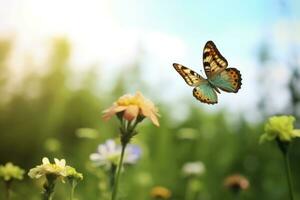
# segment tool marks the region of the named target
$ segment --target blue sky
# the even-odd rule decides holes
[[[7,38],[13,36],[16,41],[16,50],[12,64],[17,74],[22,74],[26,69],[24,62],[24,55],[30,53],[37,65],[42,63],[46,56],[49,49],[49,39],[58,36],[63,36],[69,38],[73,47],[73,53],[71,64],[79,74],[91,65],[98,64],[100,73],[110,74],[110,76],[104,76],[109,83],[114,83],[114,73],[134,63],[141,45],[145,53],[142,62],[143,80],[150,88],[148,96],[154,96],[158,100],[169,101],[171,95],[174,102],[179,104],[185,99],[189,99],[199,106],[212,110],[217,110],[221,108],[248,110],[252,110],[260,96],[258,77],[261,72],[257,60],[257,50],[262,42],[270,43],[277,62],[270,64],[268,78],[276,83],[278,88],[285,84],[290,72],[284,65],[290,54],[290,44],[300,50],[300,3],[296,0],[285,1],[281,0],[255,0],[241,1],[237,0],[217,1],[170,1],[148,0],[54,0],[50,1],[30,0],[0,0],[0,33]],[[211,107],[201,104],[192,98],[192,88],[188,87],[172,67],[174,61],[185,65],[200,73],[202,69],[202,50],[206,40],[213,40],[223,55],[227,58],[230,67],[236,67],[241,71],[243,78],[243,86],[238,94],[221,94],[218,105]],[[137,84],[128,92],[133,92],[139,89]],[[279,99],[277,105],[280,109],[284,103]],[[160,96],[155,95],[159,92]]]
[[[262,0],[241,1],[237,0],[217,1],[168,1],[148,0],[142,1],[131,0],[127,1],[117,1],[113,4],[116,8],[116,13],[124,26],[139,27],[143,29],[153,30],[157,30],[175,35],[184,39],[195,54],[199,54],[197,51],[201,50],[202,44],[211,39],[228,48],[227,46],[239,46],[252,39],[250,34],[254,31],[264,33],[282,16],[279,0]],[[234,32],[243,33],[242,35],[233,34]],[[256,40],[261,38],[252,38]]]

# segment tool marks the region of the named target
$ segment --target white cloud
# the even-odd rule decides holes
[[[281,46],[282,47],[289,45],[292,43],[297,43],[299,46],[300,42],[300,21],[286,20],[279,20],[274,24],[273,31],[273,37],[275,40],[276,44]]]
[[[168,34],[156,31],[154,32],[145,33],[145,35],[143,38],[143,44],[144,44],[148,54],[150,54],[156,58],[157,59],[162,60],[171,59],[169,58],[176,59],[182,59],[186,52],[186,46],[182,39],[179,38]]]

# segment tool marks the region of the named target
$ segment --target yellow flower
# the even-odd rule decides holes
[[[281,141],[284,142],[289,142],[295,137],[300,137],[300,130],[298,129],[294,129],[294,126],[293,126],[295,119],[293,116],[274,116],[270,118],[269,118],[268,122],[265,125],[265,132],[260,138],[260,142],[269,141],[273,140],[277,138]]]
[[[171,193],[170,190],[167,189],[167,188],[159,186],[152,188],[151,193],[150,191],[150,196],[155,199],[169,199],[171,197]]]
[[[104,121],[109,119],[114,115],[118,113],[122,113],[122,117],[127,121],[131,121],[135,119],[139,116],[144,117],[146,117],[150,119],[154,125],[159,126],[158,118],[156,118],[160,115],[158,114],[158,110],[152,102],[144,97],[140,92],[138,92],[133,96],[134,95],[127,94],[121,97],[109,108],[104,111],[103,117]]]
[[[48,158],[44,157],[42,160],[43,165],[39,165],[34,168],[30,169],[29,173],[27,174],[32,178],[39,178],[42,176],[51,174],[52,175],[56,175],[54,176],[59,177],[63,178],[67,176],[66,163],[67,162],[63,159],[59,160],[55,158],[54,160],[55,162],[54,164],[50,163]]]
[[[229,176],[225,179],[224,184],[224,186],[234,191],[238,191],[237,192],[241,190],[245,190],[249,188],[249,184],[250,185],[248,180],[243,176],[238,174],[234,174],[234,175]]]
[[[24,170],[17,166],[16,166],[9,162],[10,163],[6,163],[6,165],[0,165],[0,178],[1,176],[4,180],[5,181],[9,181],[13,179],[23,180],[23,175],[25,172]]]

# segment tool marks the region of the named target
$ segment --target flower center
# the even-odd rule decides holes
[[[129,98],[127,98],[119,99],[117,102],[118,105],[121,106],[126,106],[133,105],[140,106],[141,104],[141,103],[140,99],[133,97]]]

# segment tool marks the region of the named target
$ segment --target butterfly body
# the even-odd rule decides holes
[[[208,78],[207,80],[209,84],[216,92],[220,94],[221,93],[217,87],[212,83],[214,82],[211,82]]]
[[[182,65],[175,63],[173,65],[176,70],[183,78],[187,84],[194,87],[193,92],[193,96],[199,100],[204,103],[210,104],[214,104],[218,102],[217,93],[220,93],[220,90],[227,92],[237,93],[241,86],[242,85],[241,80],[242,80],[240,72],[235,68],[227,68],[228,64],[226,59],[220,54],[216,46],[212,41],[208,41],[205,46],[203,52],[203,64],[205,72],[207,78],[202,77],[202,76],[190,69]]]

